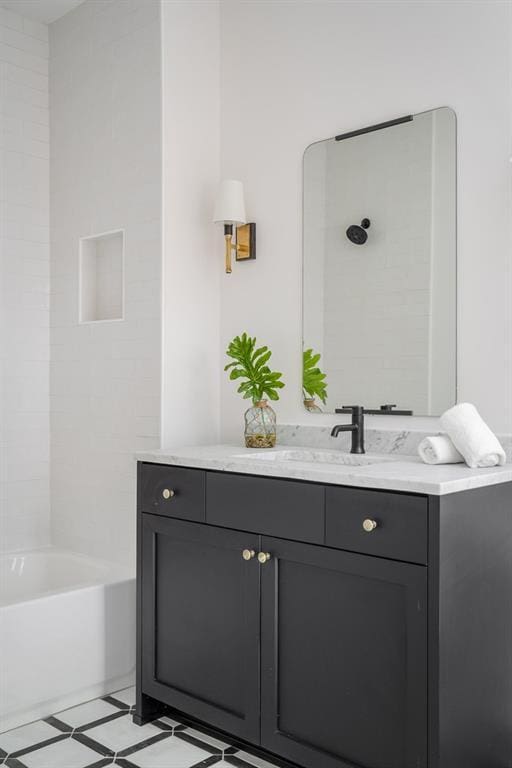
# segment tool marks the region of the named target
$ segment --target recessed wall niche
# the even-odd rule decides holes
[[[80,242],[80,322],[88,322],[118,320],[122,320],[124,313],[123,298],[124,268],[124,232],[120,230],[103,234],[82,238]]]

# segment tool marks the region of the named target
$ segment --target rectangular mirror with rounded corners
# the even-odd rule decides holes
[[[303,397],[307,410],[332,412],[348,404],[361,404],[371,412],[437,416],[456,402],[456,116],[452,109],[444,107],[372,126],[311,144],[303,155]]]

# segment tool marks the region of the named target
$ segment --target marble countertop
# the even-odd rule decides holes
[[[137,460],[186,467],[301,480],[339,485],[437,495],[443,495],[506,482],[512,482],[512,462],[503,466],[483,469],[470,469],[465,464],[451,465],[425,465],[418,457],[404,454],[376,453],[365,453],[366,460],[371,459],[374,463],[364,466],[347,466],[336,464],[321,464],[311,461],[285,461],[270,457],[271,453],[286,451],[297,451],[297,445],[279,445],[274,449],[261,450],[245,448],[239,445],[224,445],[216,445],[140,452],[136,454]],[[265,458],[251,458],[251,454],[265,454]],[[321,449],[310,449],[319,454]]]

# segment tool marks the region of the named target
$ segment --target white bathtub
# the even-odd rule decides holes
[[[63,550],[49,548],[33,551],[0,555],[0,732],[48,715],[81,702],[133,684],[135,656],[135,577],[129,569]]]

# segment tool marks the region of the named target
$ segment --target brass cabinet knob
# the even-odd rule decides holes
[[[267,552],[259,552],[258,555],[258,560],[260,564],[265,564],[271,558],[271,554]]]
[[[365,519],[362,525],[365,532],[370,533],[374,531],[378,526],[378,525],[377,521],[370,519]]]
[[[162,492],[162,494],[163,498],[167,500],[175,496],[175,492],[174,490],[165,488]]]
[[[255,552],[254,550],[244,549],[242,552],[242,556],[244,560],[248,561],[255,557]]]

